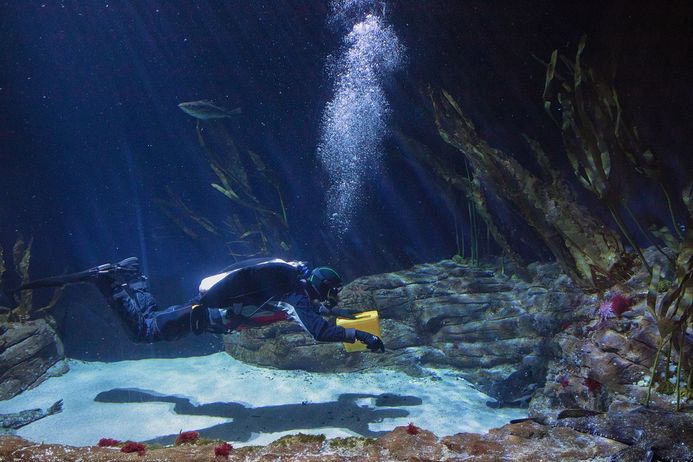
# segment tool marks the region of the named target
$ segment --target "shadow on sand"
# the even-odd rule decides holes
[[[99,393],[95,398],[96,402],[120,403],[162,402],[175,404],[173,410],[175,414],[232,418],[233,422],[228,422],[197,430],[201,437],[229,441],[245,442],[249,440],[253,433],[269,433],[307,429],[330,428],[344,428],[366,437],[379,437],[387,431],[371,431],[368,424],[380,422],[388,418],[399,418],[408,416],[409,412],[402,409],[386,409],[393,407],[421,405],[422,401],[419,397],[391,394],[341,394],[336,401],[317,403],[305,402],[301,403],[256,407],[247,407],[239,403],[231,402],[219,402],[197,405],[192,404],[189,398],[159,394],[153,391],[119,388]],[[175,441],[177,434],[156,437],[148,442],[152,443],[171,444]],[[358,404],[356,400],[374,398],[375,408]]]

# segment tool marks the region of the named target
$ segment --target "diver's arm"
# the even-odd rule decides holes
[[[317,313],[311,310],[299,308],[287,302],[282,301],[275,304],[275,306],[285,312],[292,320],[296,322],[317,341],[328,342],[344,342],[353,343],[356,339],[356,330],[352,328],[346,328],[328,323]]]

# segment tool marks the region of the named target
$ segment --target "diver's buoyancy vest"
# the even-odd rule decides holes
[[[237,303],[260,306],[272,299],[276,300],[283,295],[295,290],[300,286],[300,281],[305,275],[307,269],[304,263],[295,261],[289,262],[276,258],[257,258],[239,262],[226,268],[222,273],[202,279],[199,289],[201,297],[199,302],[205,306],[218,308],[230,306]]]

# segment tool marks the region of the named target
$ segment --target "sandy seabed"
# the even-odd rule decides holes
[[[16,434],[33,441],[83,446],[96,444],[102,436],[123,440],[144,441],[189,430],[197,430],[233,442],[234,446],[266,444],[284,435],[295,433],[325,434],[329,438],[359,435],[358,428],[374,432],[387,431],[410,422],[433,432],[440,437],[461,432],[483,432],[527,415],[524,409],[491,409],[484,404],[489,398],[473,388],[452,369],[431,369],[429,377],[415,378],[393,370],[346,373],[317,373],[260,368],[240,362],[222,352],[207,356],[172,359],[153,359],[107,363],[69,360],[70,372],[60,377],[52,378],[12,399],[0,402],[0,413],[9,413],[34,408],[46,408],[59,399],[64,399],[63,412],[45,418],[19,429]],[[122,399],[131,395],[148,397],[145,401]],[[98,395],[115,402],[95,401]],[[336,414],[329,419],[324,414]]]

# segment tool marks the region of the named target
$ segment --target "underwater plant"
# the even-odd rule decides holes
[[[502,250],[503,257],[507,257],[514,262],[517,268],[526,268],[526,262],[511,246],[496,224],[489,208],[485,194],[482,187],[483,175],[475,173],[469,169],[465,160],[465,173],[459,173],[452,160],[445,156],[439,156],[434,154],[429,147],[397,130],[395,137],[409,152],[415,155],[419,161],[429,166],[429,168],[452,188],[462,192],[465,197],[468,219],[469,253],[465,255],[465,236],[460,237],[456,235],[458,252],[452,259],[461,264],[467,263],[478,264],[481,256],[479,249],[479,243],[482,233],[486,235],[487,242],[492,238]],[[486,255],[490,255],[488,242],[486,248]],[[455,221],[457,234],[457,225],[456,214],[452,214]]]
[[[687,332],[693,324],[693,225],[693,214],[689,197],[687,203],[689,210],[689,220],[686,239],[682,244],[676,263],[676,279],[669,290],[658,300],[658,293],[660,273],[659,267],[654,267],[647,298],[648,308],[656,323],[660,336],[660,340],[651,371],[646,400],[646,405],[649,405],[652,387],[657,377],[656,373],[660,355],[664,347],[668,344],[669,351],[665,365],[665,381],[668,381],[670,357],[672,349],[678,353],[678,361],[675,367],[675,391],[677,402],[677,409],[681,409],[681,378],[687,368],[688,374],[686,387],[689,394],[693,386],[693,340]]]
[[[547,157],[536,143],[528,141],[537,158],[543,173],[543,178],[537,177],[520,164],[517,160],[500,150],[492,147],[479,136],[473,123],[450,93],[444,90],[436,92],[429,88],[428,94],[432,105],[438,131],[443,140],[463,153],[485,194],[497,194],[500,200],[508,203],[536,233],[568,276],[579,285],[590,287],[610,287],[614,281],[624,280],[629,274],[631,261],[618,236],[570,196],[569,189],[558,171],[550,168]]]
[[[38,314],[43,315],[47,311],[54,307],[62,293],[64,287],[58,287],[54,291],[48,303],[42,307],[36,308],[33,303],[33,290],[24,290],[13,295],[16,306],[12,307],[6,307],[0,306],[0,322],[22,322],[30,319]],[[20,234],[16,240],[12,250],[12,266],[11,270],[15,272],[23,284],[29,282],[29,269],[31,258],[31,251],[33,244],[33,236],[27,244]],[[4,258],[4,253],[2,247],[0,247],[0,287],[2,287],[3,276],[8,270]]]
[[[668,344],[668,350],[663,389],[669,388],[669,365],[672,349],[678,352],[678,362],[675,368],[677,404],[679,410],[681,394],[680,382],[684,367],[688,369],[687,391],[692,385],[693,358],[691,340],[686,333],[691,323],[693,252],[691,185],[687,185],[681,195],[688,212],[687,234],[685,238],[679,226],[667,187],[671,182],[665,181],[661,158],[652,150],[641,147],[637,129],[626,122],[616,89],[600,80],[596,72],[581,61],[586,44],[586,34],[580,40],[574,61],[560,55],[554,50],[546,67],[546,78],[543,96],[545,109],[561,130],[566,153],[575,174],[582,185],[591,192],[606,206],[620,231],[635,251],[651,276],[647,300],[648,308],[658,327],[660,340],[652,367],[646,400],[648,405],[652,387],[657,378],[656,371],[661,353]],[[636,173],[653,181],[660,187],[667,204],[673,233],[666,228],[646,231],[630,208],[623,181],[625,174],[611,175],[616,171],[622,171],[629,164]],[[637,229],[667,259],[677,275],[674,283],[661,279],[660,267],[649,265],[621,214],[624,209]],[[626,300],[615,299],[616,304],[609,303],[603,307],[615,313],[629,306]],[[664,250],[657,239],[664,243],[669,251]],[[659,301],[658,294],[662,292],[666,292]],[[559,60],[563,65],[559,70]],[[560,119],[555,115],[560,112]]]
[[[212,189],[221,194],[229,201],[229,214],[220,222],[215,222],[197,213],[194,206],[187,205],[178,194],[167,188],[168,200],[158,200],[165,215],[187,235],[194,239],[200,239],[204,233],[223,240],[230,255],[237,259],[265,255],[283,255],[290,250],[288,234],[288,221],[279,179],[267,166],[258,154],[249,149],[240,150],[227,130],[218,122],[206,121],[203,128],[198,119],[196,127],[197,138],[216,181],[210,183]],[[272,196],[276,197],[274,206],[266,205]],[[214,150],[204,135],[209,133]]]
[[[546,77],[543,98],[545,110],[560,129],[566,154],[576,177],[583,186],[597,197],[608,210],[620,231],[638,255],[645,268],[652,274],[652,270],[621,214],[621,209],[625,210],[638,231],[673,264],[675,259],[660,246],[655,237],[663,232],[651,233],[644,229],[628,204],[626,177],[622,172],[627,165],[631,165],[635,172],[652,180],[659,186],[667,203],[674,231],[683,240],[674,212],[670,195],[665,184],[661,160],[653,150],[641,147],[637,129],[626,121],[616,89],[599,78],[596,72],[582,62],[582,55],[586,46],[587,36],[583,35],[580,39],[574,61],[560,55],[554,50],[546,66]]]

